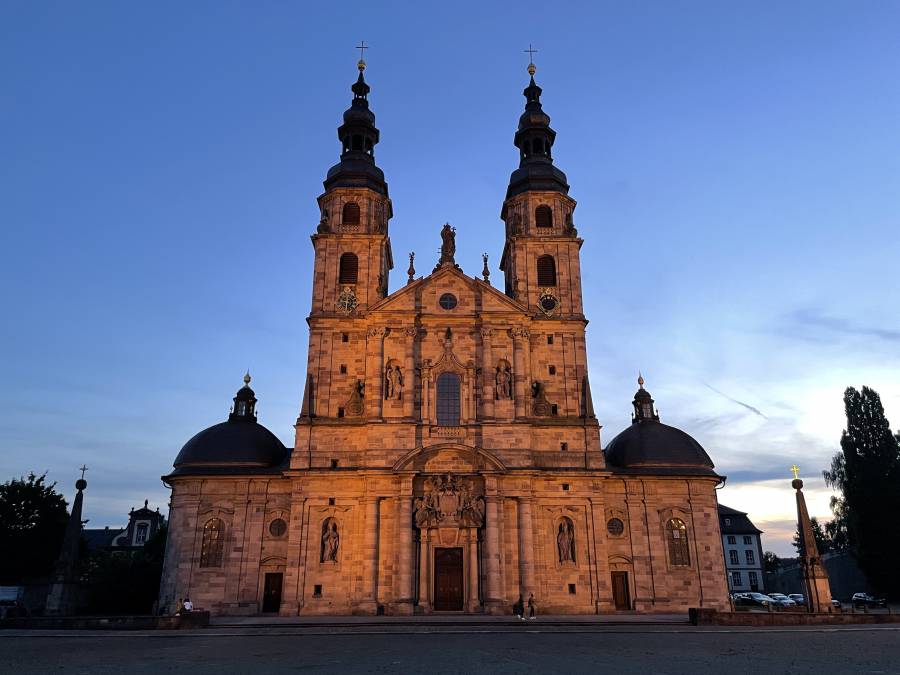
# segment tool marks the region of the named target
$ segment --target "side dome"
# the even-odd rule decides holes
[[[230,471],[234,470],[251,471],[277,467],[285,461],[289,451],[271,431],[257,422],[255,408],[257,400],[253,391],[249,386],[250,378],[248,373],[244,379],[245,383],[234,398],[234,407],[227,421],[211,426],[192,437],[182,448],[174,462],[175,474],[215,471]]]
[[[653,399],[643,387],[643,378],[639,378],[640,388],[634,399],[634,419],[631,426],[620,433],[607,445],[604,451],[607,462],[611,468],[645,473],[700,474],[715,476],[714,464],[702,446],[692,437],[680,429],[661,423],[653,405]]]

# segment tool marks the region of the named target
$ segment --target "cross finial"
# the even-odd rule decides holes
[[[799,467],[795,464],[794,463],[790,469],[793,474],[795,480],[799,478],[799,471],[800,471]]]
[[[364,58],[364,51],[370,47],[365,45],[365,41],[362,39],[360,45],[356,46],[355,48],[360,50],[360,59],[358,63],[358,67],[360,71],[364,70],[366,65]]]
[[[529,74],[533,76],[536,70],[533,60],[533,54],[538,52],[538,50],[534,49],[530,43],[528,49],[522,51],[529,54],[529,61],[528,70]]]
[[[82,465],[84,466],[80,467],[81,473],[81,479],[84,479],[84,475],[88,468],[86,465]]]

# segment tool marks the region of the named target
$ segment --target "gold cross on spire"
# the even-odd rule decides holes
[[[369,47],[365,45],[364,39],[363,41],[362,39],[360,45],[356,46],[355,48],[360,50],[360,63],[365,63],[364,58],[364,50],[368,49]]]
[[[529,42],[529,49],[523,50],[525,53],[529,53],[529,61],[528,70],[529,74],[533,76],[536,70],[533,60],[533,54],[538,52],[538,50],[534,49]]]
[[[88,468],[84,463],[82,467],[80,467],[81,473],[81,479],[84,479],[84,475]]]
[[[795,464],[794,463],[790,469],[793,474],[795,480],[799,478],[799,471],[800,471],[799,467]]]

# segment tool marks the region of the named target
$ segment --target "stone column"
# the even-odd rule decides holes
[[[484,546],[485,573],[484,575],[485,585],[484,599],[487,610],[503,605],[503,595],[501,583],[500,566],[499,500],[498,496],[486,496],[486,516]]]
[[[431,595],[430,590],[430,530],[423,528],[420,532],[420,543],[419,596],[418,605],[420,609],[427,612],[431,609],[430,599]]]
[[[478,555],[478,533],[477,528],[469,528],[469,571],[468,578],[469,582],[468,587],[468,612],[477,612],[479,605],[479,578]]]
[[[414,354],[417,331],[416,327],[410,327],[405,329],[406,339],[406,345],[403,378],[404,376],[403,397],[403,413],[405,417],[410,418],[414,417],[415,413],[414,402],[415,404],[415,371]]]
[[[363,591],[362,604],[374,614],[377,603],[378,557],[379,507],[379,497],[367,497],[362,500],[364,507],[364,524],[365,528],[363,546]]]
[[[495,374],[492,353],[492,340],[493,330],[490,328],[481,328],[482,344],[482,360],[481,364],[482,374],[482,409],[477,416],[480,418],[485,418],[489,419],[494,417],[494,408],[495,394],[494,390],[495,382]]]
[[[365,388],[366,410],[368,416],[377,418],[382,416],[384,396],[384,339],[387,333],[387,329],[382,327],[369,328],[367,333],[366,366],[366,377]]]
[[[288,526],[288,540],[285,573],[283,584],[282,603],[279,613],[283,616],[296,616],[303,605],[302,591],[306,565],[304,553],[304,521],[306,517],[306,500],[299,485],[295,484],[292,491],[290,516]]]
[[[395,601],[398,605],[397,612],[403,614],[412,614],[413,591],[412,586],[413,546],[413,534],[411,504],[411,498],[404,489],[398,498],[397,521],[397,527],[398,531],[397,542],[399,549],[398,561],[399,567],[394,595]]]
[[[532,511],[532,499],[525,497],[518,498],[519,549],[520,585],[523,599],[527,602],[530,593],[535,592],[534,565],[535,552],[533,536]]]
[[[529,346],[528,338],[529,334],[526,328],[514,328],[511,332],[514,343],[514,374],[515,414],[516,418],[528,416],[528,404],[530,397],[530,388],[527,383],[526,366],[526,351]]]

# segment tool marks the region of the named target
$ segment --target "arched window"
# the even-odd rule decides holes
[[[343,285],[348,284],[356,284],[358,277],[358,257],[353,253],[348,252],[341,255],[339,266],[339,284]]]
[[[670,562],[672,566],[690,566],[690,558],[686,526],[684,522],[678,518],[671,518],[666,524],[666,538],[668,543]]]
[[[536,227],[541,228],[553,228],[553,217],[551,207],[544,205],[536,207],[535,216]]]
[[[543,255],[538,258],[537,263],[538,286],[542,287],[554,287],[557,283],[555,261],[553,257],[549,255]]]
[[[343,206],[342,224],[347,225],[359,225],[360,221],[360,210],[359,205],[355,202],[348,202]]]
[[[437,421],[438,426],[459,426],[460,422],[460,378],[456,373],[444,372],[437,378],[437,399],[436,403]]]
[[[222,559],[224,534],[224,526],[221,520],[217,518],[212,518],[205,523],[203,530],[201,552],[200,567],[220,567],[222,563]]]

